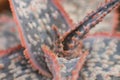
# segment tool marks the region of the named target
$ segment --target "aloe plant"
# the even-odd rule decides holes
[[[7,71],[2,70],[1,73],[14,74],[11,78],[5,74],[3,74],[3,76],[5,75],[6,79],[20,79],[31,80],[35,79],[42,80],[90,80],[86,77],[91,77],[95,80],[94,78],[95,76],[100,77],[98,80],[102,80],[101,77],[102,76],[97,76],[99,74],[94,74],[89,70],[92,70],[91,66],[87,65],[89,64],[89,58],[92,58],[89,55],[103,55],[97,59],[100,59],[104,57],[104,53],[115,56],[111,53],[117,53],[115,54],[119,53],[119,46],[120,46],[119,36],[117,35],[111,35],[105,34],[101,35],[87,36],[87,39],[85,36],[88,32],[100,22],[102,21],[104,17],[108,14],[115,8],[119,6],[120,0],[114,0],[106,1],[105,3],[89,14],[79,23],[81,24],[74,25],[72,21],[69,17],[68,15],[63,8],[58,0],[9,0],[13,15],[17,25],[21,40],[22,47],[21,49],[14,52],[10,52],[13,53],[2,57],[1,60],[6,64],[5,67]],[[112,74],[104,75],[102,77],[111,76],[115,76],[115,73]],[[120,57],[115,57],[110,59],[116,59],[114,60],[120,59]],[[92,74],[87,73],[85,74],[86,70]],[[114,52],[114,48],[118,53]],[[19,68],[20,66],[20,69],[16,70],[15,69]],[[87,67],[89,68],[91,69],[87,70]],[[13,57],[11,59],[11,56],[15,56]],[[13,71],[10,70],[14,68]],[[117,76],[117,72],[116,71],[116,76]],[[13,63],[13,65],[11,64],[9,63]],[[29,66],[30,64],[32,68]],[[114,47],[113,49],[112,46],[114,46]],[[6,60],[6,62],[3,61]],[[87,61],[85,60],[88,59]],[[118,75],[119,77],[119,72]],[[96,60],[96,56],[95,57]]]

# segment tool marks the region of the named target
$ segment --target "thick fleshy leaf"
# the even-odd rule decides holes
[[[47,68],[46,64],[44,60],[44,54],[41,50],[41,45],[44,44],[48,45],[52,50],[53,48],[53,43],[55,42],[56,38],[55,36],[57,36],[55,32],[52,28],[52,26],[56,26],[58,30],[58,34],[59,32],[61,35],[70,28],[69,21],[70,20],[66,20],[65,15],[64,13],[62,8],[57,0],[10,0],[10,4],[12,9],[13,15],[14,16],[17,23],[18,23],[18,27],[21,38],[22,45],[26,48],[25,52],[25,56],[26,54],[27,58],[29,58],[31,63],[38,71],[44,75],[51,77],[49,70]],[[61,8],[62,10],[60,10]]]

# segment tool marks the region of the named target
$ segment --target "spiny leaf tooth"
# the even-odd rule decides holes
[[[73,36],[72,39],[72,41],[77,41],[77,38]]]
[[[56,37],[60,37],[60,34],[58,30],[58,26],[57,28],[54,24],[52,27],[53,32],[54,31],[56,35]]]
[[[72,43],[67,45],[70,47],[68,48],[74,48],[74,44]]]
[[[89,30],[89,26],[85,26],[84,29],[87,33]]]
[[[26,59],[29,59],[29,56],[27,52],[27,49],[24,50],[24,55]]]
[[[76,31],[76,33],[79,37],[81,34],[81,32],[80,31]]]
[[[99,22],[102,22],[103,18],[101,18],[103,17],[99,18]]]
[[[82,25],[84,21],[80,21],[79,26],[81,23]]]

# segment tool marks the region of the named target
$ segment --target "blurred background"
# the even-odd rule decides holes
[[[20,43],[17,30],[15,22],[13,20],[12,13],[11,13],[9,4],[8,0],[0,0],[0,40],[1,44],[0,46],[0,50],[4,50],[13,46],[20,44]],[[92,11],[92,10],[96,10],[99,4],[102,2],[104,3],[104,0],[60,0],[61,2],[61,3],[66,11],[69,15],[72,20],[73,18],[74,23],[79,23],[87,14],[88,13]],[[90,34],[97,32],[111,32],[113,28],[112,27],[116,25],[112,23],[115,21],[114,18],[115,11],[114,11],[108,15],[104,20],[93,29],[90,32]]]
[[[10,9],[9,5],[8,0],[0,0],[0,13],[7,11],[10,11]]]

